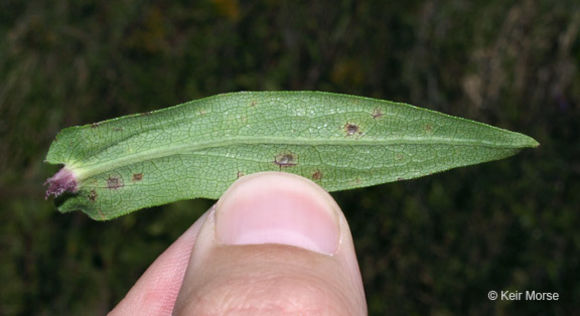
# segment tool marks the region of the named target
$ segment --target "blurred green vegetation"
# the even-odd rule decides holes
[[[189,1],[1,0],[0,5],[0,276],[0,315],[102,315],[115,305],[152,261],[211,205],[212,201],[195,200],[144,210],[107,223],[93,222],[81,213],[60,215],[50,200],[44,201],[42,182],[58,169],[42,162],[52,138],[64,127],[155,109],[222,92],[243,90],[308,89],[340,92],[402,101],[522,132],[536,138],[542,146],[502,161],[451,171],[422,179],[333,194],[350,220],[372,315],[527,314],[569,315],[580,310],[580,119],[580,9],[577,1],[521,0],[451,1],[273,1],[201,0],[192,5]],[[493,289],[556,291],[562,296],[559,302],[489,302],[487,292]]]

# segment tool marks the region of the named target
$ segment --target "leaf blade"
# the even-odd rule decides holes
[[[462,166],[508,157],[527,147],[534,147],[539,144],[530,137],[487,125],[400,103],[332,93],[302,91],[298,92],[242,92],[219,95],[144,114],[127,116],[89,125],[64,129],[50,147],[46,162],[65,165],[75,176],[79,184],[77,192],[58,208],[64,212],[80,209],[95,219],[110,219],[140,208],[196,197],[218,198],[232,182],[242,175],[263,171],[276,170],[294,173],[310,178],[330,191],[360,187],[404,179],[409,179]]]

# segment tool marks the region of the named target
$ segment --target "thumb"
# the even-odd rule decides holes
[[[232,185],[209,213],[201,228],[192,252],[183,283],[174,308],[174,315],[223,314],[244,314],[261,315],[265,314],[360,315],[367,314],[363,287],[349,228],[343,213],[329,194],[316,184],[306,179],[292,174],[270,172],[250,175],[242,178]]]

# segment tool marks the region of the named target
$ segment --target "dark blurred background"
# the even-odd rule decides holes
[[[194,200],[148,209],[108,222],[94,222],[81,213],[59,215],[51,200],[45,201],[42,183],[58,168],[42,163],[50,143],[61,128],[154,109],[214,94],[242,90],[325,90],[402,101],[525,133],[537,139],[542,146],[501,161],[459,169],[416,180],[333,194],[349,218],[357,249],[371,315],[532,314],[570,315],[580,310],[580,145],[579,138],[580,116],[580,11],[578,1],[456,1],[273,1],[204,0],[191,1],[0,0],[0,315],[103,315],[119,301],[149,264],[213,203],[207,200]],[[489,302],[488,290],[553,291],[560,293],[559,302]]]

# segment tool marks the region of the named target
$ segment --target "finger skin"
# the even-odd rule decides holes
[[[207,216],[207,211],[168,248],[157,258],[138,280],[125,297],[108,315],[112,316],[131,315],[156,316],[159,315],[171,315],[177,297],[182,284],[184,275],[190,258],[193,247],[200,229]]]
[[[366,315],[366,305],[362,283],[350,231],[344,215],[329,194],[313,183],[298,183],[287,177],[298,177],[290,174],[263,175],[259,174],[248,177],[261,177],[262,187],[253,188],[253,192],[264,192],[274,190],[273,194],[262,194],[255,202],[260,203],[257,207],[268,205],[273,208],[292,207],[297,198],[296,191],[290,193],[291,199],[285,199],[285,192],[273,189],[283,183],[282,187],[313,186],[310,190],[321,190],[316,193],[324,196],[336,211],[340,233],[336,250],[333,254],[325,254],[293,246],[274,244],[259,244],[241,245],[223,244],[216,232],[216,219],[219,221],[222,201],[218,201],[216,207],[208,216],[199,233],[174,311],[174,315],[333,315]],[[307,207],[308,199],[306,195],[297,205]],[[233,185],[249,185],[242,182],[252,180],[244,179]],[[230,198],[227,191],[222,198]],[[308,180],[300,178],[299,182]]]

